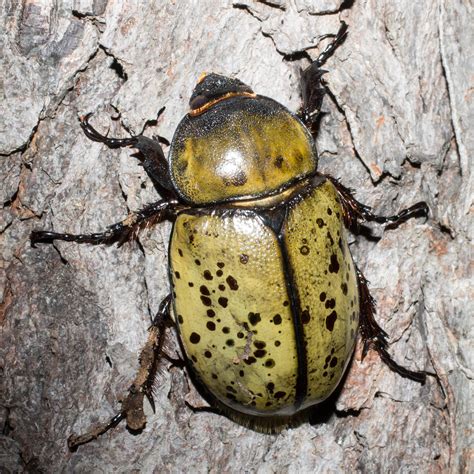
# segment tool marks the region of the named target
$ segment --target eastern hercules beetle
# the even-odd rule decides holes
[[[363,276],[354,263],[347,242],[346,229],[355,229],[362,219],[382,223],[397,223],[416,215],[427,215],[427,206],[422,201],[390,218],[373,214],[370,208],[356,201],[349,190],[336,180],[317,171],[317,155],[311,131],[316,125],[324,93],[322,65],[346,36],[347,27],[343,22],[334,40],[302,74],[302,106],[298,114],[294,114],[272,99],[255,94],[251,88],[240,81],[216,74],[202,75],[192,94],[189,112],[179,124],[171,143],[168,162],[158,141],[140,135],[125,139],[109,138],[98,133],[85,116],[80,124],[88,138],[114,148],[135,147],[143,166],[162,198],[100,233],[75,235],[35,230],[31,235],[32,244],[61,240],[94,244],[123,243],[144,225],[170,219],[174,223],[169,248],[169,275],[171,292],[161,304],[140,357],[139,371],[119,412],[114,418],[83,435],[70,437],[69,446],[73,448],[96,437],[126,418],[128,427],[137,431],[145,426],[143,400],[145,396],[153,403],[151,391],[167,323],[171,318],[176,326],[188,369],[214,407],[233,418],[244,416],[269,430],[288,422],[297,413],[324,400],[335,390],[351,358],[359,327],[365,351],[374,348],[389,367],[404,376],[423,382],[426,374],[409,370],[397,364],[387,352],[386,334],[374,319],[374,304]]]

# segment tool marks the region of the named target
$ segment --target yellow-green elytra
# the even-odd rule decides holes
[[[272,204],[270,208],[256,208],[254,201],[242,206],[225,205],[219,208],[203,208],[182,212],[175,221],[170,247],[170,272],[174,294],[174,309],[182,343],[191,366],[200,381],[219,401],[237,411],[253,415],[289,415],[326,399],[334,390],[341,378],[352,354],[359,320],[359,309],[357,280],[342,221],[342,210],[333,185],[325,179],[313,178],[303,182],[304,186],[296,189],[291,197]]]

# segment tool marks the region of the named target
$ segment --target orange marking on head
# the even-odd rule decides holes
[[[198,108],[190,110],[189,115],[194,117],[201,114],[208,109],[217,103],[232,97],[236,97],[240,96],[253,98],[256,97],[256,93],[242,92],[230,92],[218,98],[210,101],[206,103],[202,106]]]

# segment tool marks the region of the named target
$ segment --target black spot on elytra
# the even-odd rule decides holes
[[[201,338],[200,335],[194,332],[191,334],[189,339],[192,344],[198,344]]]
[[[267,351],[263,349],[258,349],[253,353],[255,357],[259,358],[263,358],[266,355]]]
[[[182,257],[183,257],[183,253],[181,249],[178,249],[178,254]]]
[[[238,332],[237,335],[238,338],[240,339],[244,338],[244,333],[240,332]]]
[[[225,326],[222,328],[222,332],[225,334],[229,334],[230,332],[230,328],[226,326]]]
[[[329,240],[330,244],[330,246],[333,246],[334,245],[334,241],[330,232],[328,230],[327,235],[327,239]]]
[[[219,284],[218,286],[219,290],[224,291],[225,291],[225,285],[223,284]]]
[[[269,368],[273,368],[275,365],[275,361],[272,359],[267,359],[264,364],[265,366],[265,367]]]
[[[201,265],[201,263],[199,259],[195,259],[195,264],[199,266]]]
[[[209,289],[204,285],[202,285],[201,284],[200,289],[201,294],[208,296],[210,295]]]
[[[341,289],[344,295],[347,295],[348,293],[348,287],[346,283],[342,283],[341,285]]]
[[[204,355],[206,358],[210,358],[212,357],[212,353],[208,350],[207,349],[204,353]]]
[[[321,302],[324,302],[326,298],[326,294],[325,292],[321,292],[319,297]]]
[[[223,271],[221,270],[217,270],[216,273],[217,276],[220,277],[223,275]]]
[[[284,160],[282,156],[277,156],[274,161],[274,165],[275,167],[280,169],[282,166]]]
[[[178,319],[179,324],[182,324],[183,323],[183,319],[182,315],[178,315],[177,319]]]
[[[180,273],[177,271],[174,272],[176,279],[180,279]]]
[[[316,223],[320,229],[321,228],[324,227],[325,223],[323,219],[321,218],[317,218],[316,221]]]
[[[304,245],[301,247],[300,248],[300,253],[305,256],[309,254],[310,250],[308,246]]]
[[[243,264],[247,264],[249,260],[249,256],[245,254],[241,254],[240,257],[240,262]]]
[[[251,356],[250,356],[245,359],[244,358],[244,362],[248,365],[250,365],[256,362],[256,358]]]
[[[266,347],[266,343],[264,341],[260,341],[258,340],[254,342],[254,344],[257,349],[262,349]]]
[[[227,340],[226,341],[226,345],[230,347],[234,346],[235,343],[233,339],[229,339]]]
[[[188,282],[188,286],[190,287],[194,287],[194,283],[192,282]]]
[[[261,320],[261,318],[260,313],[256,313],[250,312],[249,314],[248,312],[248,317],[250,324],[252,324],[254,326],[258,324]]]
[[[236,401],[236,399],[235,395],[234,395],[231,393],[226,393],[226,398],[227,398],[233,401]]]
[[[273,393],[275,386],[273,382],[269,382],[266,386],[267,390],[271,393]]]
[[[327,213],[328,215],[332,215],[332,209],[331,208],[327,208]]]
[[[225,265],[223,262],[217,262],[217,266],[222,269]]]
[[[283,306],[287,307],[288,305],[289,307],[289,303],[286,299],[283,303]]]
[[[325,307],[328,309],[334,309],[335,307],[335,299],[331,298],[333,299],[328,299],[325,303]]]
[[[273,323],[276,325],[280,325],[282,322],[282,318],[280,314],[276,314],[273,318]]]
[[[202,303],[206,306],[211,306],[212,302],[210,298],[206,296],[201,295],[201,298],[200,296]]]
[[[309,311],[306,309],[302,311],[301,316],[301,320],[303,324],[307,324],[310,322],[311,318]]]
[[[228,299],[224,297],[220,297],[218,298],[218,302],[222,307],[226,308],[228,304]]]
[[[215,311],[211,309],[208,309],[207,312],[207,316],[211,317],[211,318],[215,316]]]
[[[215,323],[211,321],[208,321],[206,324],[207,329],[211,331],[215,331],[216,327]]]
[[[240,370],[239,372],[239,376],[242,377],[244,377],[245,373],[243,370]]]
[[[324,376],[322,377],[327,377],[328,373],[327,371],[324,371],[322,375]]]
[[[345,255],[345,249],[343,245],[342,240],[340,237],[338,240],[338,245],[343,255]]]
[[[218,376],[217,375],[213,373],[212,375],[211,373],[211,377],[216,380],[218,379]]]
[[[330,264],[328,268],[329,272],[332,273],[338,273],[340,267],[337,258],[338,257],[334,254],[332,254],[330,258]]]
[[[330,363],[330,367],[332,368],[336,367],[338,361],[337,357],[333,357]]]
[[[330,314],[326,319],[326,328],[330,331],[332,331],[337,318],[337,314],[336,311],[333,310]]]
[[[286,392],[282,391],[279,391],[274,394],[274,397],[278,399],[282,398],[286,396]]]
[[[197,362],[197,358],[193,355],[191,357],[192,361],[196,363]]]
[[[276,347],[279,347],[281,344],[282,343],[278,340],[276,340],[274,344],[275,344]]]
[[[238,288],[238,284],[236,280],[233,276],[229,275],[226,279],[226,281],[228,284],[231,290],[236,291]]]
[[[205,270],[203,273],[204,278],[207,280],[212,280],[213,278],[213,277],[210,271],[209,270]]]

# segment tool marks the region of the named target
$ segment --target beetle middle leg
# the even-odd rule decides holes
[[[146,426],[146,417],[144,413],[143,406],[145,396],[150,403],[151,407],[155,412],[155,406],[152,391],[155,377],[165,335],[166,326],[170,319],[170,314],[171,294],[168,294],[163,300],[149,330],[147,340],[140,353],[139,360],[139,368],[136,376],[132,384],[128,389],[128,393],[122,404],[121,410],[113,418],[106,422],[98,425],[81,435],[72,434],[68,439],[68,446],[70,450],[74,450],[79,446],[87,443],[97,438],[119,424],[122,420],[126,419],[127,427],[133,431],[140,431]]]
[[[427,217],[429,209],[425,201],[421,201],[401,211],[397,214],[390,216],[384,216],[373,213],[370,207],[361,203],[354,198],[351,190],[343,185],[336,179],[329,176],[325,176],[333,183],[340,197],[344,215],[343,217],[346,227],[353,231],[357,232],[361,221],[372,221],[381,224],[387,224],[386,228],[394,227],[407,220],[414,217]]]
[[[178,206],[176,201],[160,200],[150,204],[138,212],[129,214],[127,218],[122,221],[109,226],[106,231],[98,233],[84,234],[79,234],[59,233],[47,231],[40,231],[36,230],[31,232],[30,240],[33,247],[38,243],[51,243],[55,240],[60,240],[81,243],[86,243],[95,245],[116,243],[120,246],[132,237],[138,230],[147,225],[152,225],[161,221],[174,214]]]

